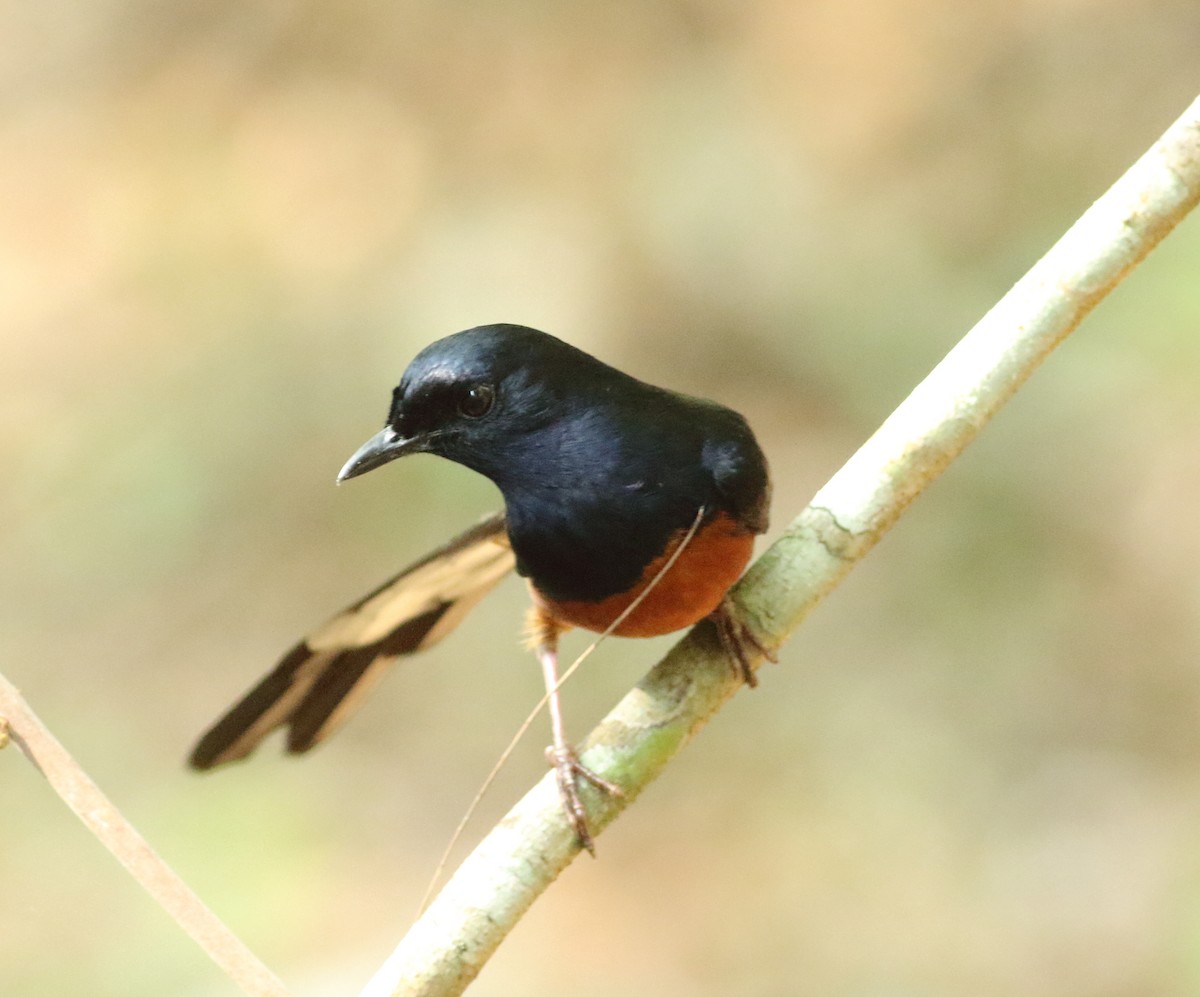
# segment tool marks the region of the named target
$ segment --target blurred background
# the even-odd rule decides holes
[[[491,3],[94,2],[3,5],[0,29],[0,667],[154,845],[300,996],[356,993],[405,930],[451,829],[541,686],[535,663],[517,646],[524,587],[509,582],[436,651],[402,666],[341,734],[301,763],[268,744],[248,763],[201,778],[183,767],[193,739],[304,631],[499,502],[490,484],[451,464],[419,457],[335,490],[336,469],[383,421],[392,385],[422,344],[465,326],[504,320],[542,327],[645,379],[721,400],[747,414],[774,463],[775,534],[975,320],[1196,96],[1200,8],[1191,0],[994,1]],[[739,695],[664,776],[541,900],[471,991],[491,995],[1125,995],[1193,993],[1200,987],[1200,403],[1200,220],[1190,219],[1104,304],[786,647],[755,693]],[[10,750],[2,755],[0,960],[6,995],[227,995],[232,989]],[[670,643],[610,641],[566,691],[568,726],[580,738]],[[542,772],[546,725],[537,726],[467,836],[471,842]]]

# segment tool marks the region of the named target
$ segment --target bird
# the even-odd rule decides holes
[[[325,738],[349,716],[397,657],[428,649],[458,625],[469,610],[513,569],[525,579],[532,599],[526,622],[527,641],[540,664],[547,692],[552,738],[546,757],[554,770],[564,813],[582,848],[596,854],[579,785],[585,782],[618,797],[622,789],[583,766],[566,736],[558,689],[558,641],[572,627],[630,637],[659,636],[712,618],[724,649],[748,686],[755,685],[754,654],[774,660],[772,649],[743,619],[727,594],[752,556],[755,538],[768,529],[771,482],[767,460],[744,417],[723,405],[645,383],[550,334],[521,325],[493,323],[434,340],[413,358],[394,391],[385,425],[353,454],[336,477],[341,484],[403,456],[429,452],[490,478],[502,495],[504,507],[411,565],[307,635],[200,738],[189,759],[192,767],[203,771],[246,756],[274,729],[287,726],[286,751],[303,753]]]

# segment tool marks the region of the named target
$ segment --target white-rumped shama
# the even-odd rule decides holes
[[[549,751],[568,818],[584,847],[593,849],[576,783],[581,777],[612,793],[621,790],[582,767],[565,736],[557,691],[557,637],[572,626],[603,633],[646,588],[691,529],[696,529],[672,566],[613,633],[644,638],[672,632],[710,616],[749,685],[755,683],[748,652],[768,652],[732,611],[726,595],[751,557],[754,537],[767,529],[770,482],[766,460],[743,416],[720,405],[646,384],[545,333],[512,324],[477,327],[434,342],[415,357],[395,390],[386,426],[353,455],[338,475],[339,483],[407,454],[432,452],[491,478],[503,495],[505,508],[418,562],[311,633],[200,739],[189,761],[203,770],[246,756],[272,730],[286,724],[288,752],[305,752],[345,720],[393,659],[436,644],[513,567],[527,579],[533,601],[528,628],[549,694],[554,745]]]

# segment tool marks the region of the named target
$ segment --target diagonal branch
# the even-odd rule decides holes
[[[827,484],[734,590],[740,607],[767,644],[778,646],[876,543],[910,503],[959,454],[1059,342],[1200,200],[1200,98],[980,321]],[[364,997],[460,994],[534,900],[580,851],[562,815],[552,773],[526,795],[472,853],[362,992]],[[599,833],[659,773],[682,746],[740,686],[710,627],[697,627],[620,702],[583,745],[583,763],[624,788],[624,798],[601,797],[589,791],[590,828]]]
[[[282,982],[209,909],[149,845],[98,788],[28,706],[17,689],[0,674],[0,748],[7,738],[14,742],[43,775],[66,804],[172,918],[209,955],[244,992],[252,997],[286,997],[287,991]]]

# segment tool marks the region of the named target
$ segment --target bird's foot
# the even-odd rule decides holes
[[[723,648],[748,687],[755,687],[758,681],[753,666],[753,657],[760,656],[774,663],[778,661],[775,652],[762,641],[747,624],[727,595],[718,607],[710,616],[715,625]]]
[[[594,843],[587,824],[587,814],[579,793],[579,780],[584,780],[610,796],[623,797],[624,793],[620,787],[590,770],[580,762],[574,749],[567,744],[557,747],[548,747],[545,752],[548,763],[554,768],[561,802],[565,814],[576,834],[582,847],[595,857]]]

